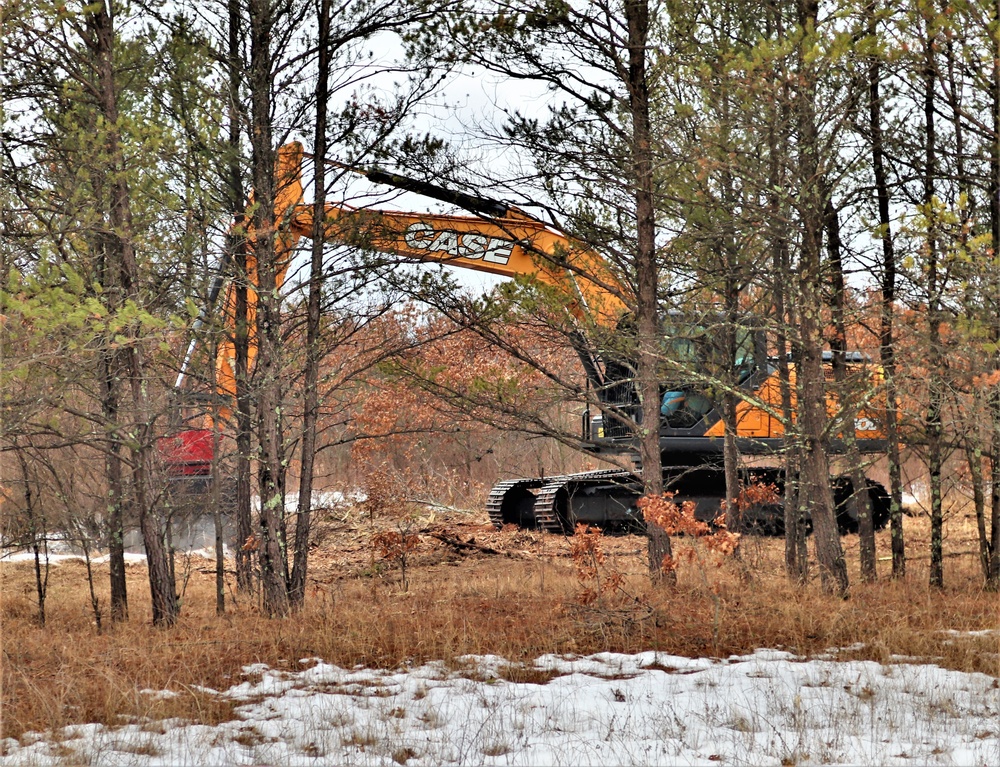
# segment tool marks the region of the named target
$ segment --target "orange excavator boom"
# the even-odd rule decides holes
[[[407,261],[437,262],[502,276],[525,276],[562,290],[568,308],[576,317],[612,328],[627,311],[621,285],[606,261],[590,249],[512,206],[454,193],[446,193],[454,201],[479,208],[479,215],[441,215],[352,208],[346,205],[327,204],[322,233],[323,241],[354,245],[375,251],[395,254]],[[276,171],[279,185],[275,208],[277,258],[276,283],[280,289],[286,276],[292,253],[300,239],[314,236],[314,206],[303,203],[301,169],[303,153],[301,144],[293,143],[279,148]],[[235,398],[235,351],[231,339],[221,343],[216,361],[218,393]],[[253,231],[248,233],[248,325],[254,327],[257,297],[251,286],[256,285],[256,260],[252,254]],[[399,188],[418,187],[421,194],[444,189],[376,171],[364,174],[380,183],[389,183]],[[226,292],[223,309],[228,327],[235,327],[236,294],[231,283]],[[251,366],[256,355],[256,343],[251,336],[248,361]]]

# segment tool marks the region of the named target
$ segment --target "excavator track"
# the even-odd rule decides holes
[[[487,512],[493,525],[499,530],[506,523],[520,524],[510,518],[505,519],[505,502],[510,505],[511,499],[511,494],[527,491],[540,487],[544,483],[543,479],[523,479],[504,480],[493,486],[487,501]]]
[[[535,528],[556,534],[571,535],[578,522],[606,528],[640,531],[644,527],[641,517],[635,512],[634,504],[641,494],[641,480],[634,472],[612,469],[549,477],[505,480],[494,486],[486,504],[491,523],[499,529],[505,524],[514,524],[523,528]],[[695,504],[695,515],[700,520],[711,523],[720,512],[724,493],[724,478],[721,468],[666,467],[665,480],[678,501],[688,501]],[[783,514],[780,503],[765,503],[746,510],[741,525],[741,531],[777,535],[783,534]],[[833,480],[839,527],[842,533],[856,532],[858,524],[850,498],[854,492],[848,477],[837,477]],[[885,488],[869,479],[867,489],[872,501],[875,528],[881,529],[889,519],[889,500]],[[760,467],[749,470],[743,481],[773,484],[781,494],[784,482],[780,469]]]
[[[623,481],[637,479],[631,472],[622,470],[599,470],[551,478],[539,491],[534,507],[536,524],[540,528],[556,534],[572,534],[576,519],[571,507],[573,495],[588,484]],[[561,498],[565,499],[566,509],[559,508]]]
[[[562,534],[570,532],[566,528],[556,507],[556,499],[560,490],[566,487],[567,483],[562,481],[554,481],[548,483],[540,489],[534,505],[535,519],[538,527],[551,533]]]
[[[559,508],[571,502],[574,494],[589,484],[628,482],[637,479],[633,473],[624,470],[612,469],[549,477],[506,480],[494,485],[487,502],[487,511],[493,525],[498,528],[513,523],[523,527],[533,527],[557,534],[571,533],[576,518],[571,507]]]

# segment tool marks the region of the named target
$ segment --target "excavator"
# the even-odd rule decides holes
[[[322,232],[324,240],[396,255],[408,261],[444,263],[497,275],[528,277],[555,290],[581,328],[590,323],[614,333],[630,333],[631,322],[622,287],[608,263],[592,249],[512,205],[377,170],[357,170],[373,182],[449,203],[470,213],[466,216],[355,209],[346,205],[327,204]],[[570,337],[598,406],[584,415],[581,437],[586,448],[597,457],[631,459],[633,469],[610,469],[547,477],[505,479],[494,485],[487,499],[487,513],[497,528],[510,524],[570,535],[579,522],[623,531],[645,529],[635,503],[642,495],[641,468],[634,425],[649,417],[640,407],[631,364],[619,354],[594,352],[583,331]],[[692,501],[698,518],[709,522],[717,517],[726,491],[721,459],[725,426],[712,387],[706,384],[719,370],[720,351],[711,313],[698,318],[670,315],[664,328],[664,352],[680,373],[661,384],[659,431],[665,485],[677,501]],[[745,456],[778,456],[785,447],[778,370],[776,358],[769,358],[764,330],[750,320],[737,331],[737,355],[728,363],[741,394],[736,414],[738,450]],[[300,239],[313,237],[313,205],[303,204],[302,145],[296,142],[281,147],[277,154],[275,220],[279,224],[277,285],[283,284],[294,247]],[[212,432],[205,428],[185,428],[160,443],[169,476],[196,481],[211,472]],[[778,498],[784,482],[783,470],[773,465],[742,470],[744,481],[773,486],[772,501],[744,510],[744,527],[781,533],[784,515]],[[886,447],[875,408],[858,412],[853,436],[862,452],[881,452]],[[216,386],[222,402],[235,401],[235,351],[231,340],[221,343],[216,359]],[[846,476],[831,479],[842,532],[858,529],[854,505],[848,502],[855,490]],[[868,479],[874,521],[879,528],[888,521],[889,501],[884,487]],[[230,328],[235,324],[235,288],[228,284],[222,310]],[[174,388],[181,390],[195,345],[192,340]],[[871,377],[879,375],[858,352],[848,356],[849,365],[865,365]],[[248,289],[248,323],[253,328],[257,295]],[[256,264],[251,247],[248,256],[249,281],[256,283]],[[257,351],[251,336],[248,356],[251,367]],[[231,412],[224,404],[218,416],[227,421]],[[834,413],[838,405],[831,394],[828,409]],[[834,452],[844,444],[839,439],[831,444]]]

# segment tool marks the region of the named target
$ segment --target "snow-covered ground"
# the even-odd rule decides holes
[[[212,514],[185,514],[174,518],[172,544],[175,550],[182,553],[203,556],[210,559],[215,559],[215,520]],[[71,559],[83,560],[82,547],[64,532],[50,532],[48,536],[48,559],[50,563],[57,563]],[[332,490],[315,491],[312,496],[312,508],[331,510],[348,508],[364,501],[366,496],[358,491],[348,493]],[[139,530],[133,528],[126,531],[125,540],[125,560],[131,563],[146,563],[144,548]],[[30,561],[35,558],[31,549],[4,546],[4,541],[0,538],[0,563]],[[286,513],[296,513],[299,494],[289,493],[284,500]],[[235,527],[232,519],[227,517],[224,521],[224,540],[231,543],[235,537]],[[92,543],[91,559],[94,565],[108,561],[109,556]],[[255,512],[260,512],[260,496],[251,496],[251,509]],[[225,556],[229,556],[230,550],[228,545],[224,545]]]
[[[239,719],[213,727],[178,721],[132,723],[115,729],[92,724],[0,742],[0,765],[88,764],[93,765],[716,765],[1000,765],[1000,690],[994,677],[945,670],[930,664],[805,660],[780,651],[761,650],[751,655],[720,660],[676,657],[650,652],[635,655],[603,654],[579,658],[543,656],[517,675],[498,657],[468,657],[457,670],[437,662],[402,670],[345,669],[307,658],[296,673],[254,666],[244,668],[245,681],[217,694],[237,702]],[[177,692],[149,690],[144,694],[164,696]],[[533,679],[532,683],[511,683],[510,678]]]

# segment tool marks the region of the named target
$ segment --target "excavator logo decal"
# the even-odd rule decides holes
[[[477,260],[504,265],[509,261],[515,242],[480,234],[450,230],[438,230],[426,223],[413,223],[405,230],[404,239],[407,246],[416,250],[444,253],[451,257]]]

